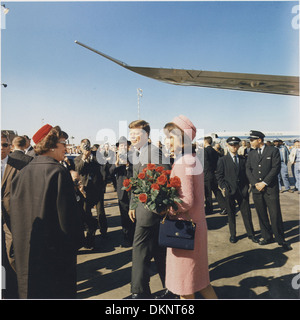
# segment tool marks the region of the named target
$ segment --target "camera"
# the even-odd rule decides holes
[[[77,179],[73,180],[74,187],[75,186],[79,186],[80,182],[80,180]]]
[[[82,148],[87,151],[90,151],[91,149],[90,143],[88,142],[86,142],[86,143],[82,145]]]
[[[121,163],[126,163],[127,161],[127,154],[126,150],[121,150],[119,153],[119,159]]]

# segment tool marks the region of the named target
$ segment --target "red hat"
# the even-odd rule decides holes
[[[48,124],[47,124],[42,127],[33,135],[32,140],[33,140],[35,144],[37,144],[44,138],[45,138],[52,128],[52,126]]]
[[[195,138],[196,134],[196,128],[193,124],[187,117],[183,115],[179,115],[179,116],[174,118],[172,121],[174,123],[182,130],[183,130],[186,135],[192,140]]]

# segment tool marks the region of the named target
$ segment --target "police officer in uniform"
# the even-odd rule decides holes
[[[242,216],[248,238],[256,243],[259,242],[255,238],[249,203],[249,195],[248,191],[249,187],[249,183],[246,174],[246,160],[244,156],[238,155],[238,151],[241,140],[237,137],[233,136],[226,140],[229,152],[223,157],[219,158],[217,166],[216,176],[218,184],[225,194],[226,207],[228,215],[228,221],[230,233],[230,242],[233,243],[237,242],[236,233],[236,219],[235,215],[236,209],[236,201],[238,203]]]
[[[279,174],[281,166],[281,161],[279,151],[276,147],[265,145],[264,140],[265,135],[261,132],[252,130],[249,137],[252,149],[256,149],[250,152],[246,163],[246,173],[252,188],[253,198],[258,217],[261,230],[261,234],[263,239],[259,241],[259,245],[265,245],[271,243],[273,240],[273,234],[274,234],[276,242],[286,250],[292,250],[291,246],[285,241],[282,217],[279,198],[278,174]]]

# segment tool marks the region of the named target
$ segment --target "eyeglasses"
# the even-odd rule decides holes
[[[61,140],[57,142],[60,143],[62,144],[65,145],[67,144],[65,140]]]
[[[5,148],[6,148],[10,145],[7,143],[1,143],[1,146]]]

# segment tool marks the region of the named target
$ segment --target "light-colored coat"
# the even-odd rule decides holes
[[[178,176],[181,180],[181,187],[179,191],[179,195],[182,202],[178,208],[176,219],[180,219],[189,220],[190,217],[196,224],[195,243],[194,250],[188,250],[167,248],[166,273],[166,287],[172,292],[179,295],[187,295],[192,294],[205,288],[210,284],[208,265],[207,238],[207,226],[204,207],[204,177],[203,168],[198,158],[189,153],[175,160],[170,177]],[[176,212],[171,209],[171,214]]]

